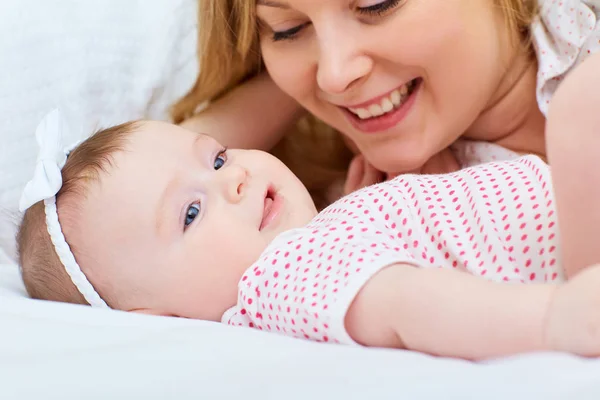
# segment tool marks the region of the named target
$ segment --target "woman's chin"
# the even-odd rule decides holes
[[[418,173],[424,165],[428,162],[432,155],[422,149],[392,151],[386,149],[381,152],[373,152],[372,155],[366,154],[365,155],[368,160],[373,160],[371,163],[374,167],[390,176],[396,176],[400,174],[413,173]],[[403,149],[403,146],[397,146],[397,148]]]

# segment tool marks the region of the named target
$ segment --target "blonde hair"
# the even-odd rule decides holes
[[[530,31],[530,27],[536,17],[537,17],[539,9],[538,0],[495,0],[503,13],[507,30],[512,34],[512,38],[527,51],[531,51],[532,47]]]
[[[22,276],[28,294],[33,298],[79,304],[88,304],[71,281],[56,253],[47,230],[43,200],[24,211],[24,215],[17,234],[17,247]],[[129,122],[97,132],[71,152],[62,171],[63,184],[56,197],[61,226],[64,231],[76,224],[79,204],[84,200],[89,186],[100,178],[100,174],[107,171],[112,162],[112,155],[124,149],[127,135],[137,127],[137,122]],[[67,237],[67,240],[76,259],[82,254],[75,241]],[[110,293],[102,293],[102,287],[95,288],[110,305]]]

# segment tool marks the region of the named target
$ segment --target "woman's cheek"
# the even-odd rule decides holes
[[[309,72],[310,65],[302,53],[301,49],[296,50],[290,49],[280,49],[277,47],[293,46],[297,44],[293,42],[288,44],[263,43],[266,41],[271,41],[267,37],[261,44],[261,49],[264,63],[270,76],[280,89],[303,105],[305,105],[306,99],[312,91],[311,77]]]

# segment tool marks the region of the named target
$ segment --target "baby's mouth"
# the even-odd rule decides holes
[[[282,201],[281,196],[278,195],[272,186],[269,186],[266,192],[264,200],[263,209],[263,213],[260,225],[258,230],[262,230],[270,225],[276,218],[278,216]]]

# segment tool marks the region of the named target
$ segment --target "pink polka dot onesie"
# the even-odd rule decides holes
[[[222,323],[243,326],[319,341],[350,344],[354,343],[344,327],[345,316],[354,298],[369,279],[384,268],[396,263],[404,263],[419,268],[442,268],[455,269],[501,283],[557,282],[563,280],[558,244],[559,240],[549,168],[542,160],[535,156],[524,156],[510,161],[494,162],[469,167],[451,174],[437,175],[404,175],[387,182],[371,186],[347,196],[328,207],[304,227],[288,231],[278,236],[244,274],[239,283],[238,302],[222,316]]]

